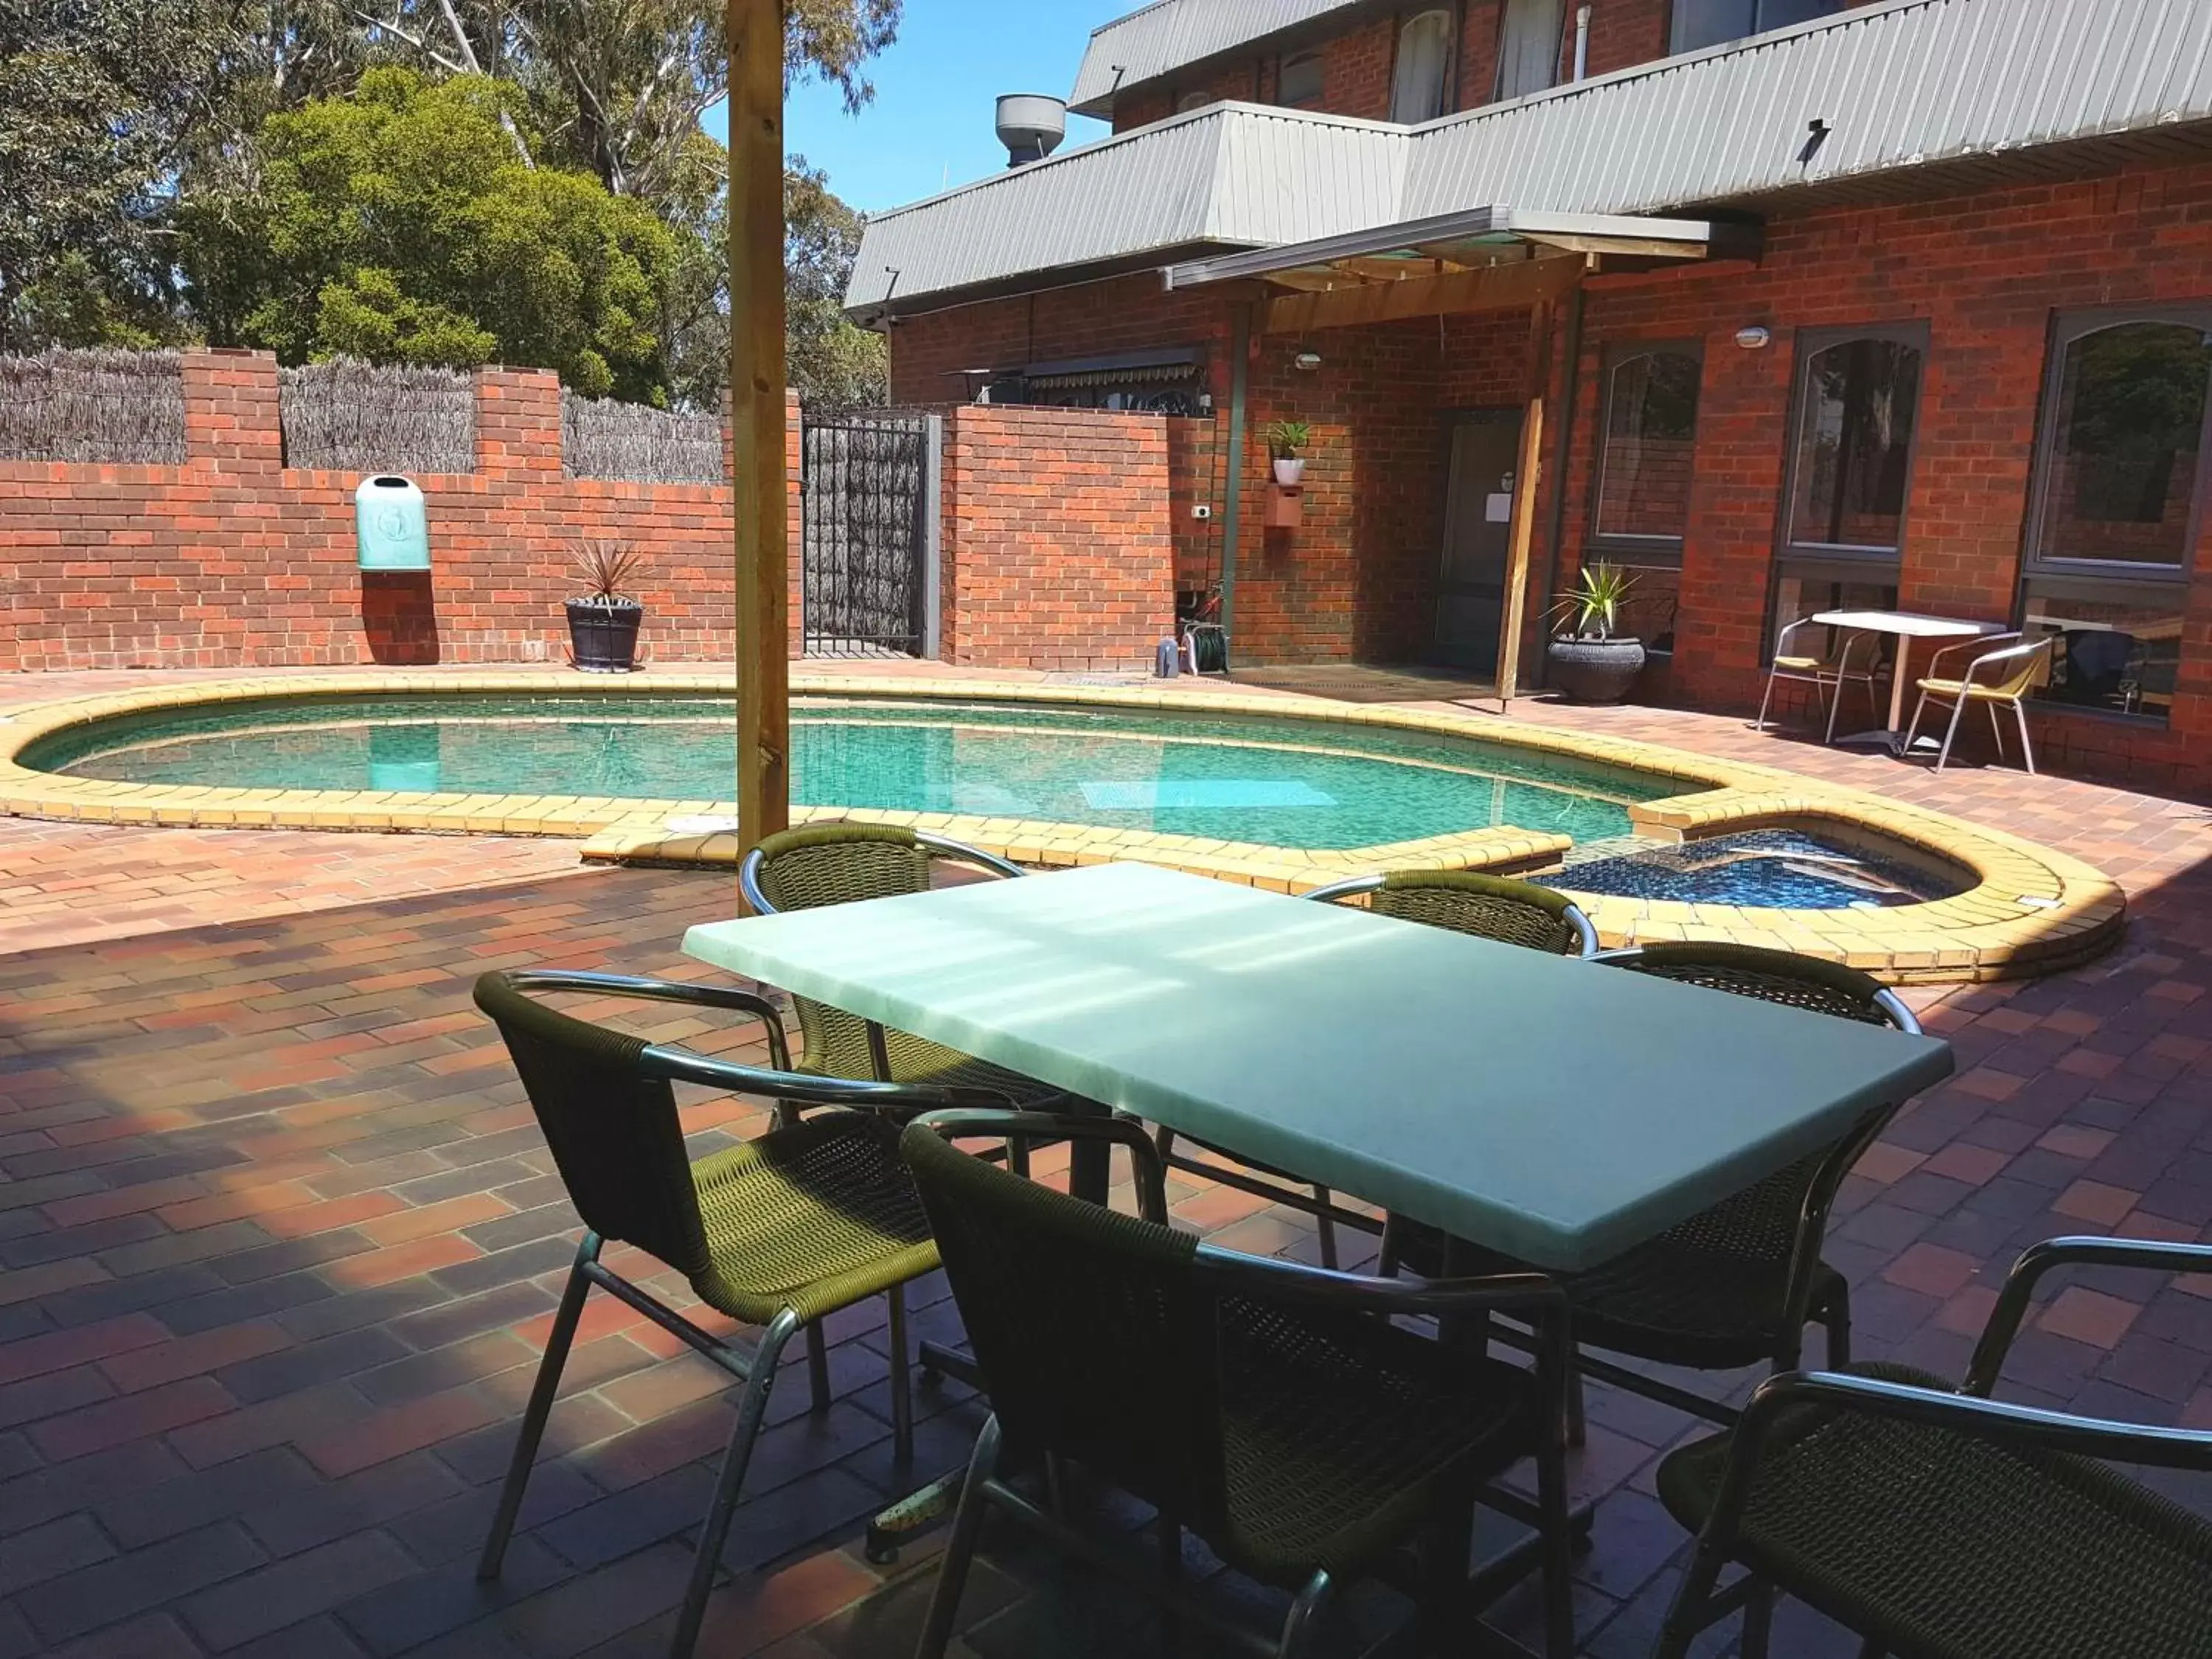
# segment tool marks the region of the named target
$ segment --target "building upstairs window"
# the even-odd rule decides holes
[[[1399,31],[1392,90],[1391,118],[1399,123],[1415,124],[1437,118],[1449,111],[1448,88],[1454,33],[1452,13],[1442,9],[1422,13],[1409,19]]]
[[[1671,51],[1677,53],[1694,51],[1787,27],[1845,9],[1851,0],[1674,0]]]
[[[1316,108],[1322,103],[1325,89],[1324,61],[1320,52],[1304,52],[1284,58],[1279,76],[1278,101],[1282,106],[1300,108]]]
[[[1514,99],[1548,88],[1558,82],[1566,0],[1507,0],[1501,17],[1496,95],[1501,100]]]

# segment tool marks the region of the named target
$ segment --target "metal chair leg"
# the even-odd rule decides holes
[[[1316,1648],[1321,1625],[1334,1589],[1333,1582],[1325,1569],[1316,1572],[1293,1601],[1285,1619],[1277,1648],[1277,1659],[1297,1659]]]
[[[958,1604],[973,1559],[986,1504],[985,1485],[995,1476],[1000,1447],[1000,1431],[995,1416],[988,1420],[977,1440],[963,1486],[952,1528],[916,1647],[917,1659],[942,1659],[950,1640]]]
[[[1740,1646],[1740,1659],[1769,1659],[1775,1598],[1774,1587],[1764,1581],[1755,1581],[1749,1588],[1744,1610],[1742,1631]]]
[[[480,1582],[497,1578],[519,1512],[591,1284],[583,1269],[599,1255],[600,1239],[588,1231],[581,1241],[549,1336],[476,1574]]]
[[[888,1315],[889,1378],[896,1465],[902,1470],[911,1462],[914,1452],[914,1405],[910,1370],[908,1324],[903,1285],[894,1285],[887,1293]]]
[[[1997,755],[2000,761],[2004,758],[2005,751],[2001,724],[1995,702],[1991,702],[1984,704],[1990,720]]]
[[[1586,1444],[1586,1409],[1584,1377],[1571,1351],[1565,1378],[1565,1431],[1567,1445],[1578,1449]]]
[[[1765,683],[1758,714],[1754,720],[1753,731],[1764,732],[1766,717],[1777,678],[1777,672],[1771,667]]]
[[[1914,711],[1904,739],[1903,753],[1910,757],[1917,738],[1921,721],[1929,701],[1929,694],[1923,691],[1919,696],[1915,704]]]
[[[1726,1558],[1702,1533],[1695,1553],[1665,1619],[1654,1659],[1686,1659],[1691,1642],[1711,1622],[1707,1608]]]
[[[1830,1370],[1840,1370],[1850,1363],[1851,1340],[1851,1322],[1848,1292],[1838,1291],[1830,1298],[1822,1320],[1826,1337],[1826,1366]]]
[[[2026,770],[2031,775],[2037,775],[2037,771],[2023,702],[2015,700],[2013,705],[2020,733]]]
[[[810,1382],[811,1411],[817,1414],[826,1413],[832,1403],[832,1390],[827,1356],[827,1340],[824,1329],[819,1323],[805,1328],[806,1353]]]
[[[1962,696],[1953,705],[1952,713],[1934,769],[1939,774],[1944,769],[1954,744],[1967,700]]]
[[[738,1414],[704,1522],[670,1648],[671,1659],[689,1659],[696,1646],[726,1534],[764,1415],[783,1348],[800,1328],[798,1316],[787,1309],[778,1315],[763,1333],[740,1399]]]
[[[1324,1212],[1316,1215],[1317,1237],[1322,1265],[1333,1271],[1339,1267],[1337,1237],[1334,1220],[1326,1212],[1332,1200],[1331,1190],[1316,1182],[1312,1188],[1313,1196]]]
[[[1539,1515],[1542,1537],[1542,1571],[1546,1628],[1545,1659],[1572,1659],[1575,1644],[1572,1583],[1574,1543],[1564,1448],[1549,1436],[1537,1459]],[[1580,1379],[1577,1374],[1570,1385],[1571,1398],[1579,1398]]]

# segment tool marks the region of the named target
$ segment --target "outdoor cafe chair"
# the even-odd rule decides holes
[[[477,981],[476,1003],[498,1026],[585,1230],[550,1331],[477,1571],[482,1580],[498,1576],[588,1292],[595,1287],[612,1295],[723,1369],[743,1385],[735,1424],[701,1534],[670,1651],[678,1659],[690,1654],[783,1350],[799,1330],[817,1334],[824,1317],[879,1294],[888,1297],[890,1397],[896,1458],[910,1459],[913,1433],[902,1286],[938,1265],[925,1213],[896,1148],[896,1116],[961,1105],[1004,1104],[1002,1097],[980,1090],[849,1080],[793,1073],[777,1012],[764,999],[740,990],[581,972],[520,971],[486,974]],[[763,1023],[774,1070],[743,1066],[599,1025],[550,1007],[541,997],[565,993],[640,999],[756,1017]],[[760,1137],[694,1160],[687,1153],[672,1085],[679,1082],[775,1100],[775,1126]],[[706,1329],[602,1260],[606,1243],[627,1243],[681,1273],[707,1307],[763,1332],[750,1350]],[[827,1364],[817,1340],[809,1354],[816,1408],[829,1405]]]
[[[944,837],[888,823],[847,820],[789,829],[767,836],[740,861],[739,886],[747,902],[759,915],[928,891],[937,865],[964,866],[999,878],[1023,878],[1027,872],[1008,860]],[[793,997],[802,1036],[799,1070],[842,1077],[869,1076],[885,1081],[984,1087],[1024,1104],[1039,1103],[1060,1092],[1036,1080],[809,998]]]
[[[1966,707],[1977,702],[1987,709],[2000,758],[2005,750],[1999,706],[2009,708],[2016,724],[2026,770],[2032,775],[2037,773],[2024,704],[2034,690],[2049,680],[2055,635],[2022,642],[2017,635],[1995,636],[2016,642],[1975,656],[1962,672],[1947,675],[1936,672],[1916,682],[1919,694],[1901,752],[1911,754],[1924,714],[1930,701],[1950,707],[1950,716],[1934,768],[1940,773],[1948,763]],[[1943,657],[1967,648],[1985,647],[1992,642],[1986,638],[1938,651],[1929,665],[1937,671]]]
[[[1381,915],[1563,956],[1589,957],[1600,948],[1596,931],[1579,907],[1554,890],[1515,879],[1469,871],[1416,870],[1359,875],[1312,890],[1303,896],[1321,902],[1356,903]],[[1336,1205],[1328,1188],[1316,1182],[1308,1188],[1279,1170],[1237,1157],[1211,1143],[1188,1138],[1210,1158],[1203,1160],[1178,1152],[1176,1133],[1163,1126],[1158,1132],[1157,1148],[1166,1167],[1191,1172],[1316,1217],[1322,1265],[1333,1269],[1340,1265],[1336,1223],[1369,1230],[1375,1224],[1369,1218]]]
[[[1881,713],[1873,688],[1879,675],[1879,642],[1872,634],[1846,632],[1840,649],[1832,658],[1799,647],[1794,641],[1802,629],[1831,627],[1808,616],[1786,624],[1779,632],[1753,730],[1763,732],[1776,684],[1784,681],[1813,684],[1826,714],[1824,742],[1832,744],[1845,684],[1862,684],[1877,720]],[[1863,663],[1856,654],[1862,644],[1867,648]]]
[[[2212,1650],[2212,1521],[2110,1466],[2114,1462],[2212,1475],[2212,1431],[2148,1426],[1999,1401],[1991,1397],[2039,1278],[2060,1265],[2212,1274],[2212,1246],[2076,1237],[2037,1244],[2015,1262],[1958,1389],[1927,1373],[1889,1364],[1775,1376],[1758,1389],[1735,1432],[1708,1437],[1670,1453],[1656,1473],[1661,1501],[1698,1540],[1658,1644],[1659,1659],[1684,1659],[1696,1635],[1741,1605],[1747,1609],[1741,1651],[1749,1659],[1766,1654],[1771,1592],[1793,1595],[1862,1638],[1861,1659],[2204,1659]],[[1732,1561],[1747,1572],[1723,1591],[1717,1576]]]
[[[981,1369],[994,1413],[978,1438],[918,1650],[923,1659],[945,1652],[987,1507],[1019,1519],[1064,1549],[1164,1601],[1170,1611],[1263,1654],[1305,1655],[1341,1581],[1393,1572],[1404,1547],[1418,1547],[1421,1565],[1407,1579],[1437,1650],[1467,1649],[1458,1621],[1538,1559],[1543,1567],[1548,1659],[1565,1659],[1572,1646],[1570,1523],[1558,1395],[1565,1359],[1560,1292],[1541,1274],[1414,1286],[1224,1251],[1166,1224],[1164,1173],[1150,1139],[1131,1119],[952,1110],[915,1120],[900,1142],[938,1238],[945,1272]],[[1119,1141],[1135,1165],[1139,1216],[1085,1202],[962,1152],[952,1139],[1039,1136]],[[1014,1477],[1049,1457],[1073,1463],[1155,1509],[1164,1573],[1150,1573],[1022,1492]],[[1224,1619],[1175,1583],[1186,1528],[1233,1569],[1295,1593],[1286,1618],[1272,1636]],[[1534,1370],[1401,1327],[1407,1316],[1455,1320],[1503,1310],[1540,1333]],[[1472,1516],[1480,1499],[1537,1528],[1537,1539],[1496,1571],[1468,1574]],[[1537,1460],[1537,1504],[1484,1488],[1522,1458]]]
[[[1830,1366],[1848,1363],[1851,1330],[1848,1284],[1820,1255],[1827,1218],[1841,1181],[1893,1115],[1887,1106],[1869,1113],[1844,1134],[1747,1188],[1595,1268],[1561,1277],[1568,1290],[1577,1346],[1569,1400],[1579,1439],[1581,1376],[1590,1375],[1724,1425],[1735,1419],[1729,1407],[1670,1383],[1588,1354],[1591,1347],[1658,1364],[1719,1372],[1764,1363],[1780,1371],[1797,1365],[1808,1322],[1824,1325]],[[1917,1035],[1918,1021],[1895,994],[1858,969],[1788,952],[1723,943],[1658,943],[1601,953],[1600,964]],[[1503,1272],[1519,1264],[1457,1240],[1442,1249],[1418,1234],[1400,1248],[1420,1272]]]

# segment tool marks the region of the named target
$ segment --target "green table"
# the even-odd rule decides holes
[[[1612,1257],[1838,1137],[1873,1107],[1907,1098],[1954,1069],[1946,1043],[1139,864],[1118,864],[693,927],[684,944],[690,956],[945,1043],[1550,1269],[1582,1270]]]

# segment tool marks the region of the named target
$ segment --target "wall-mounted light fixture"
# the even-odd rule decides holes
[[[1319,353],[1309,349],[1298,352],[1293,359],[1294,366],[1303,371],[1310,372],[1317,370],[1322,367],[1323,360]]]
[[[1740,348],[1748,350],[1764,349],[1771,341],[1771,331],[1764,325],[1752,325],[1737,329],[1734,336],[1735,342]]]

